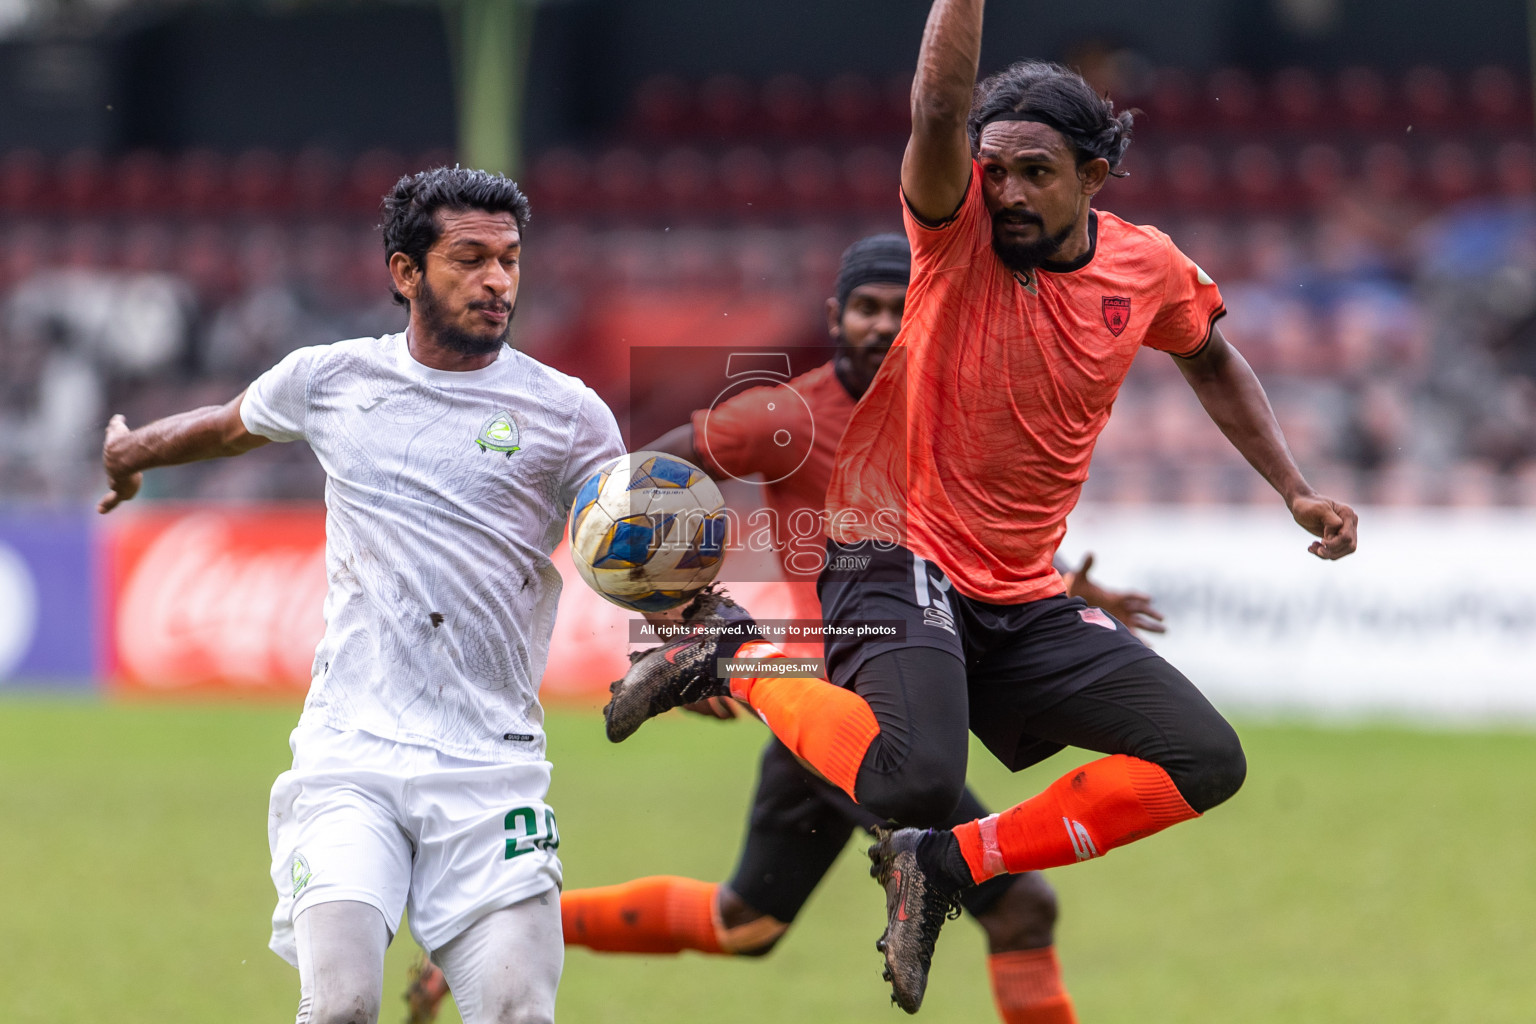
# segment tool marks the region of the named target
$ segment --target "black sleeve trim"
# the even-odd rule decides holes
[[[1213,311],[1210,315],[1204,337],[1199,346],[1193,351],[1187,354],[1179,355],[1176,358],[1189,359],[1194,359],[1204,352],[1208,348],[1213,336],[1216,321],[1227,314],[1227,310],[1224,304]]]
[[[948,216],[938,221],[931,221],[925,218],[912,208],[910,201],[902,187],[901,192],[903,203],[914,220],[922,227],[929,230],[941,230],[954,222],[962,210],[969,195],[975,168],[974,162],[967,180],[965,189],[955,208]]]

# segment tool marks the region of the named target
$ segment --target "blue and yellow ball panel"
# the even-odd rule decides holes
[[[681,569],[704,568],[717,564],[721,559],[726,537],[727,518],[721,515],[706,518],[700,522],[690,543],[689,549],[676,565]]]
[[[663,591],[659,590],[637,596],[604,595],[613,601],[641,612],[653,612],[669,610],[694,597],[694,591]]]
[[[702,475],[688,465],[676,459],[660,456],[656,456],[648,459],[635,469],[628,490],[647,488],[684,489],[701,479]]]
[[[592,476],[581,488],[574,502],[570,527],[570,536],[573,541],[579,530],[583,518],[597,500],[602,488],[608,477],[608,472],[601,472]]]
[[[591,563],[596,568],[632,568],[643,565],[648,561],[656,542],[656,535],[649,517],[641,515],[627,518],[614,523],[608,530]]]

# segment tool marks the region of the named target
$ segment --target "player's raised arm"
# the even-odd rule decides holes
[[[980,53],[984,0],[935,0],[927,21],[912,89],[912,133],[904,155],[901,176],[902,188],[908,205],[921,220],[937,224],[953,216],[966,194],[972,163],[967,126],[975,85]]]
[[[685,460],[704,469],[706,473],[710,471],[698,454],[695,444],[695,430],[691,422],[679,426],[667,432],[645,446],[640,450],[659,451]]]
[[[122,415],[114,415],[107,425],[103,447],[103,463],[109,482],[109,490],[98,503],[98,513],[106,513],[138,493],[144,470],[214,458],[238,455],[268,443],[270,439],[251,433],[239,415],[243,392],[225,405],[204,407],[162,418],[135,430],[129,430]]]
[[[1242,355],[1226,341],[1214,324],[1207,345],[1188,358],[1175,357],[1176,363],[1208,413],[1232,444],[1284,499],[1297,523],[1319,538],[1308,549],[1320,558],[1332,560],[1344,557],[1356,550],[1357,516],[1350,506],[1318,494],[1307,484],[1289,449],[1260,381]]]

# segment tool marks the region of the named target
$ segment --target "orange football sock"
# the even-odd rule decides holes
[[[974,879],[977,883],[1000,874],[1039,870],[1089,859],[1199,815],[1187,804],[1165,771],[1151,762],[1123,755],[1113,755],[1082,766],[1057,780],[1042,793],[1006,811],[956,827],[954,833]]]
[[[674,953],[688,949],[709,953],[721,953],[715,922],[715,896],[719,884],[672,876],[654,876],[612,886],[565,891],[560,898],[565,944],[584,946],[597,951],[641,953]]]
[[[772,731],[795,755],[852,798],[859,768],[872,740],[879,734],[879,725],[869,705],[854,692],[818,678],[768,675],[730,679],[732,695],[748,703]],[[756,641],[741,645],[737,658],[773,658],[785,656],[768,642]]]
[[[995,1001],[1002,1024],[1076,1024],[1077,1020],[1071,1001],[1062,983],[1059,964],[1053,945],[1045,948],[997,953],[989,956],[988,965]]]

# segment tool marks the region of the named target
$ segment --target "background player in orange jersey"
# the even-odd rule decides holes
[[[602,951],[659,954],[691,949],[714,954],[758,956],[771,951],[845,847],[855,829],[873,830],[885,822],[803,767],[780,741],[771,738],[763,752],[758,783],[737,868],[730,881],[718,884],[671,876],[642,878],[620,885],[563,892],[564,941]],[[904,236],[892,234],[864,238],[844,252],[833,296],[827,300],[828,331],[835,348],[832,360],[779,386],[755,388],[693,415],[691,421],[643,447],[692,460],[720,479],[762,475],[766,497],[781,524],[807,509],[820,515],[838,440],[900,328],[910,272],[910,248]],[[1039,872],[1004,876],[968,890],[960,899],[987,934],[994,998],[1003,1024],[1071,1024],[1076,1018],[1062,982],[1053,944],[1055,894]],[[1070,578],[1069,591],[1138,628],[1162,632],[1161,618],[1145,594],[1105,590],[1088,578],[1091,555]],[[821,621],[814,583],[797,573],[787,544],[778,548],[798,618]],[[412,981],[413,1024],[431,1021],[447,989],[429,967]],[[968,787],[950,820],[957,825],[987,813]],[[715,698],[694,709],[723,718],[735,718],[736,703]],[[774,436],[784,430],[804,445],[783,444]],[[815,422],[784,418],[785,407]],[[791,389],[805,402],[785,401],[784,389]]]
[[[910,1013],[919,1009],[939,929],[962,892],[991,878],[1089,859],[1202,813],[1236,793],[1247,770],[1238,736],[1193,684],[1109,617],[1067,597],[1052,560],[1123,378],[1141,345],[1170,352],[1215,423],[1281,496],[1321,559],[1343,558],[1356,547],[1356,516],[1348,506],[1317,494],[1299,472],[1254,372],[1214,326],[1225,310],[1215,284],[1162,234],[1090,208],[1129,145],[1132,120],[1065,67],[1040,63],[1017,64],[976,86],[983,0],[936,0],[931,9],[913,88],[913,129],[902,167],[903,213],[915,260],[903,328],[843,435],[828,493],[829,563],[818,584],[828,624],[900,620],[907,633],[891,640],[828,640],[831,682],[780,676],[722,678],[714,674],[718,656],[774,656],[772,645],[742,641],[718,613],[703,624],[715,631],[673,641],[634,662],[607,708],[609,737],[619,741],[664,707],[726,692],[749,703],[794,753],[873,813],[899,821],[941,824],[961,798],[970,728],[1005,765],[1021,770],[1070,744],[1109,755],[1069,773],[1038,796],[1002,813],[949,828],[884,833],[870,853],[887,898],[888,926],[879,943],[896,1001]]]

